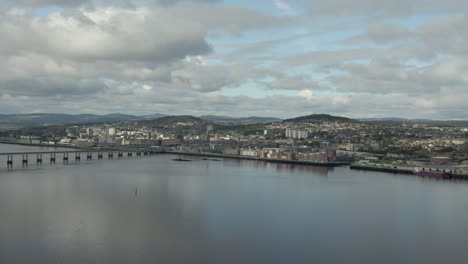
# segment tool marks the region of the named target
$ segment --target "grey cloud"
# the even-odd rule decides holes
[[[236,81],[230,74],[227,70],[221,67],[211,66],[207,66],[205,67],[186,67],[176,70],[172,71],[171,77],[172,79],[172,85],[179,88],[183,88],[195,90],[202,92],[208,92],[215,91],[227,86],[231,85],[235,85]]]
[[[86,97],[93,96],[98,93],[103,92],[108,88],[105,84],[96,80],[83,80],[75,81],[67,79],[53,78],[38,78],[34,79],[28,79],[4,81],[0,81],[0,95],[18,96],[52,98],[67,96],[84,96]]]
[[[8,8],[15,7],[37,8],[50,7],[70,8],[79,7],[87,7],[89,8],[95,6],[107,5],[125,7],[129,8],[134,7],[135,0],[5,0],[3,6]],[[0,3],[0,8],[2,5]]]
[[[211,30],[221,30],[236,34],[240,34],[251,29],[280,25],[280,19],[263,15],[257,12],[242,8],[185,4],[167,8],[157,7],[143,7],[132,9],[101,8],[85,10],[65,11],[42,18],[20,13],[11,13],[0,15],[0,33],[4,36],[0,50],[0,54],[17,53],[26,51],[52,55],[77,60],[149,60],[164,63],[190,56],[209,54],[213,48],[206,42],[206,35]]]
[[[34,7],[53,6],[76,6],[85,3],[89,2],[89,0],[6,0],[14,4],[29,7]]]
[[[433,22],[423,25],[416,29],[415,35],[419,38],[420,42],[433,51],[441,54],[464,55],[468,55],[468,37],[468,17],[463,14],[462,15],[444,16],[434,20]]]
[[[288,18],[270,16],[262,14],[253,10],[240,7],[228,6],[197,5],[191,4],[182,4],[174,7],[173,13],[175,16],[194,21],[212,30],[221,30],[232,34],[239,35],[243,33],[247,30],[265,28],[282,27],[291,22]],[[168,8],[169,11],[172,8]]]
[[[407,49],[412,47],[414,52],[414,47],[419,49],[419,54],[423,52],[429,54],[433,57],[439,54],[462,55],[468,54],[468,46],[466,44],[468,40],[467,34],[468,32],[468,18],[464,15],[448,15],[437,17],[431,21],[413,29],[409,29],[400,25],[382,23],[371,26],[366,32],[350,39],[349,41],[359,43],[372,42],[379,45],[389,45],[394,47],[400,44]]]
[[[27,51],[78,60],[150,60],[165,63],[175,59],[180,59],[190,55],[205,54],[211,52],[211,47],[205,40],[206,29],[202,28],[196,23],[167,14],[163,10],[142,8],[137,10],[126,10],[100,9],[92,11],[79,11],[74,15],[60,13],[52,15],[46,18],[38,19],[28,15],[16,14],[10,14],[0,17],[0,33],[5,36],[0,53],[22,52]],[[169,31],[164,27],[166,23],[172,24],[175,28]]]
[[[167,5],[172,5],[183,2],[187,2],[202,3],[219,3],[224,1],[222,0],[156,0],[156,3],[163,5],[169,6]]]
[[[356,0],[352,1],[346,0],[330,0],[326,1],[313,1],[310,6],[311,12],[314,16],[324,17],[365,17],[372,18],[386,17],[405,16],[426,14],[434,12],[460,12],[468,10],[468,3],[463,0],[448,0],[444,1],[436,0],[414,0],[410,1],[404,0]]]
[[[313,36],[312,32],[307,34],[296,34],[290,37],[285,38],[281,38],[251,43],[229,47],[230,48],[236,48],[228,54],[222,55],[218,55],[219,58],[228,61],[234,60],[238,61],[241,59],[245,61],[251,61],[255,62],[255,60],[261,61],[265,61],[269,59],[274,59],[273,53],[273,49],[289,44],[291,42],[311,37]],[[263,54],[263,56],[260,55]]]
[[[381,44],[385,45],[397,41],[402,41],[406,42],[412,40],[416,37],[414,33],[410,30],[405,27],[400,25],[394,24],[382,23],[384,24],[375,24],[371,26],[367,29],[367,32],[362,35],[360,35],[351,39],[352,42],[362,42],[369,41],[373,42],[377,44]]]
[[[439,94],[442,89],[451,89],[455,87],[467,85],[468,83],[465,79],[468,68],[468,64],[460,61],[451,61],[451,60],[425,67],[410,67],[396,63],[387,63],[378,61],[368,64],[347,64],[340,66],[340,70],[344,73],[328,78],[338,91],[360,93],[391,94],[402,94],[415,96],[422,95],[430,95]]]

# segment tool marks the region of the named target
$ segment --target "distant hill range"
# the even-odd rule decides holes
[[[344,117],[336,116],[325,114],[313,114],[311,115],[301,116],[299,117],[288,119],[283,120],[283,122],[288,123],[314,123],[333,122],[354,123],[360,122],[359,121],[352,119]]]
[[[274,122],[305,123],[342,122],[354,123],[359,122],[389,124],[404,123],[402,122],[415,123],[435,126],[455,126],[468,127],[468,120],[441,120],[419,119],[389,118],[369,118],[353,119],[344,117],[325,114],[315,114],[297,117],[283,120],[275,117],[236,117],[209,115],[205,115],[198,117],[183,115],[176,116],[157,113],[150,115],[143,115],[111,114],[105,115],[83,114],[75,115],[65,114],[40,113],[36,114],[0,114],[0,128],[6,127],[45,126],[55,125],[97,123],[107,123],[131,121],[149,121],[148,124],[156,124],[156,119],[158,124],[169,124],[172,122],[191,122],[199,124],[204,123],[229,123],[241,125],[260,124]]]
[[[280,118],[272,117],[259,117],[255,116],[247,117],[233,117],[223,116],[207,115],[206,115],[199,117],[205,120],[207,120],[215,122],[222,122],[243,123],[248,124],[261,123],[265,123],[277,121],[281,121],[281,119]]]
[[[95,115],[91,114],[81,114],[77,115],[61,114],[40,113],[38,114],[0,114],[0,124],[22,125],[26,126],[43,125],[52,125],[73,124],[96,123],[116,122],[138,120],[147,120],[159,118],[166,115],[161,114],[157,114],[142,116],[140,116],[121,114]]]
[[[233,117],[223,116],[207,115],[199,117],[200,118],[186,115],[176,116],[172,116],[156,113],[157,114],[139,116],[135,115],[119,114],[120,113],[104,115],[84,114],[77,115],[46,113],[40,113],[36,114],[0,114],[0,125],[33,126],[75,124],[98,123],[106,123],[130,121],[140,121],[160,119],[158,121],[163,122],[173,120],[177,120],[182,122],[191,118],[197,118],[191,121],[197,122],[202,120],[214,122],[228,122],[244,124],[257,123],[264,123],[281,120],[282,119],[271,117]],[[167,119],[161,119],[163,117],[167,117]]]

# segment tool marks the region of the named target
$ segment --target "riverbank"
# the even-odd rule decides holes
[[[194,156],[206,157],[229,158],[234,159],[251,160],[264,161],[274,163],[294,164],[299,165],[317,166],[324,167],[329,167],[346,166],[351,164],[342,162],[325,162],[327,163],[318,162],[300,161],[294,160],[274,159],[266,158],[254,157],[235,155],[218,154],[212,153],[199,153],[183,152],[169,151],[165,151],[162,153],[171,154],[183,155]]]

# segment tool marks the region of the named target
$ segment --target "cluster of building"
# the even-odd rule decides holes
[[[265,148],[261,149],[225,149],[221,152],[226,155],[237,155],[249,157],[256,157],[264,159],[289,160],[305,161],[322,163],[327,162],[335,162],[337,159],[336,150],[327,150],[316,152],[301,152],[283,151],[279,148]]]

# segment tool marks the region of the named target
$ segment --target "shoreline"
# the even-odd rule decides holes
[[[294,164],[299,165],[304,165],[322,167],[332,167],[347,166],[351,163],[341,162],[328,162],[324,163],[318,162],[303,161],[295,160],[275,159],[255,157],[235,155],[218,154],[212,153],[196,153],[186,152],[168,151],[164,151],[163,154],[171,154],[182,155],[193,156],[208,157],[229,158],[233,159],[252,160],[264,161],[274,163]]]

